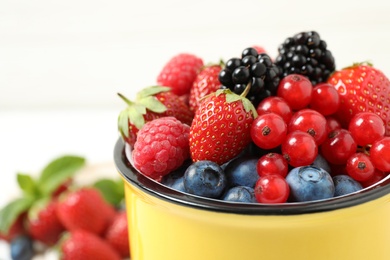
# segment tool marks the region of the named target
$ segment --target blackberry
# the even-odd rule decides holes
[[[327,50],[327,45],[325,41],[321,40],[320,35],[314,31],[310,31],[308,32],[302,32],[286,39],[283,44],[282,43],[278,49],[279,53],[275,61],[281,71],[283,77],[284,77],[290,74],[302,74],[309,78],[313,85],[326,81],[329,76],[335,69],[335,62],[334,58],[329,50]]]
[[[252,102],[255,107],[265,98],[272,95],[276,95],[277,89],[280,79],[280,69],[272,61],[268,55],[264,53],[259,54],[255,48],[250,47],[243,50],[242,53],[241,58],[232,58],[227,61],[223,70],[220,71],[219,76],[219,80],[223,88],[228,88],[237,94],[241,94],[249,83],[251,84],[250,89],[246,97],[248,99]]]

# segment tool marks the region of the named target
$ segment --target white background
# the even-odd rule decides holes
[[[154,84],[159,70],[170,57],[181,52],[188,52],[198,55],[207,63],[240,55],[242,49],[253,44],[262,45],[274,58],[277,53],[277,47],[285,38],[302,31],[316,30],[327,43],[335,58],[338,69],[360,61],[370,61],[386,74],[390,76],[390,2],[385,0],[357,1],[329,1],[297,0],[293,1],[217,0],[180,1],[176,0],[111,1],[105,0],[69,0],[65,1],[47,0],[0,0],[0,207],[18,194],[14,177],[18,171],[36,173],[52,158],[67,153],[78,154],[86,157],[90,164],[112,163],[112,149],[117,138],[116,123],[117,115],[124,105],[115,93],[120,92],[132,98],[137,90]],[[7,247],[0,243],[0,260],[8,259]]]

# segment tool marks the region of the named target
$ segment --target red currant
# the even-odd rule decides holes
[[[373,164],[377,169],[386,172],[390,172],[390,137],[383,137],[383,138],[373,143],[370,149],[370,157]]]
[[[305,132],[299,131],[293,131],[287,135],[286,139],[282,144],[282,153],[283,155],[291,166],[296,167],[309,165],[313,163],[318,153],[318,148],[314,139],[312,136]]]
[[[325,117],[318,112],[314,110],[310,109],[303,109],[296,112],[292,117],[288,126],[288,131],[290,132],[298,130],[309,133],[314,139],[319,146],[325,139],[327,133],[326,130],[326,121]]]
[[[290,74],[283,78],[280,82],[277,92],[277,96],[281,97],[288,103],[292,110],[299,110],[304,108],[308,106],[311,100],[311,98],[313,87],[309,79],[301,75],[297,74]]]
[[[340,99],[338,91],[331,85],[327,83],[320,83],[313,88],[311,99],[309,106],[323,115],[326,116],[334,114],[338,109],[340,103]]]
[[[254,190],[255,196],[257,201],[261,203],[282,203],[286,202],[289,196],[290,191],[289,186],[285,179],[279,175],[267,175],[260,178],[256,183]]]
[[[386,177],[389,173],[386,173],[379,170],[375,169],[373,176],[368,180],[366,181],[360,182],[364,188],[367,187],[371,186],[377,183]]]
[[[348,175],[357,181],[366,181],[373,177],[375,169],[371,161],[369,156],[363,153],[354,153],[347,161],[346,168]]]
[[[380,139],[385,135],[385,125],[383,121],[377,114],[369,112],[362,112],[356,114],[351,120],[349,124],[349,128],[348,129],[353,137],[357,144],[361,146],[365,146],[371,144]]]
[[[287,124],[288,124],[292,116],[292,111],[288,104],[287,103],[283,98],[275,96],[270,96],[261,101],[257,107],[257,113],[260,115],[271,112],[279,115],[283,118],[286,123]]]
[[[326,160],[332,164],[346,164],[347,160],[355,153],[357,149],[357,145],[353,138],[348,130],[344,129],[339,129],[333,131],[329,133],[327,137],[320,147],[321,153]]]
[[[329,117],[326,117],[326,123],[327,129],[327,133],[331,133],[329,132],[339,129],[343,128],[342,127],[338,120],[331,116],[327,116]]]
[[[257,165],[257,170],[258,174],[260,177],[268,175],[275,174],[279,175],[283,177],[286,177],[288,172],[288,164],[286,160],[281,154],[275,153],[269,153],[265,155],[264,155],[258,160]]]
[[[258,116],[253,122],[251,128],[251,137],[254,143],[259,147],[263,149],[270,149],[275,148],[281,144],[284,140],[286,136],[287,132],[287,126],[282,117],[274,113],[269,113]]]

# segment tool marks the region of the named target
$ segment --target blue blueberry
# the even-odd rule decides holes
[[[311,201],[332,198],[334,195],[335,187],[332,178],[329,173],[324,170],[323,169],[311,166],[304,166],[300,167],[297,167],[291,170],[286,177],[286,180],[290,187],[290,196],[289,200],[299,202]]]
[[[324,170],[330,174],[331,173],[331,169],[329,164],[326,160],[322,155],[318,154],[314,161],[311,165],[311,166],[323,169]]]
[[[201,161],[195,162],[188,167],[184,174],[183,180],[185,191],[192,194],[205,197],[212,198],[219,198],[225,189],[227,184],[227,181],[223,170],[218,164],[211,161],[203,160],[205,161]]]
[[[167,179],[167,181],[166,183],[162,183],[169,187],[178,191],[185,192],[184,183],[184,179],[182,175],[181,177],[177,178],[173,178]]]
[[[256,201],[254,190],[253,188],[244,186],[238,186],[230,188],[227,192],[226,192],[222,198],[222,200],[227,201],[235,202],[250,203],[255,203]]]
[[[351,177],[347,175],[337,175],[333,177],[333,181],[335,186],[335,193],[334,195],[335,197],[344,195],[352,193],[360,190],[363,188],[362,185]]]
[[[30,260],[34,257],[33,243],[30,237],[26,236],[18,236],[11,241],[10,246],[10,251],[12,260]]]
[[[256,169],[258,158],[254,157],[238,157],[229,162],[225,169],[225,172],[229,187],[241,186],[245,186],[254,188],[259,176]]]
[[[168,174],[169,175],[165,175],[161,182],[163,184],[176,190],[183,192],[186,190],[184,190],[184,186],[183,179],[184,173],[188,167],[192,164],[192,161],[185,161],[182,166]]]

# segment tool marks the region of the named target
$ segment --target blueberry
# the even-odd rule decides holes
[[[252,157],[238,157],[233,160],[229,162],[225,169],[225,172],[229,188],[230,187],[241,186],[245,186],[254,188],[259,176],[256,169],[258,158]]]
[[[222,198],[222,200],[234,202],[252,203],[256,203],[256,199],[254,193],[254,189],[250,187],[242,186],[238,186],[230,188],[227,192],[226,192]]]
[[[319,154],[318,154],[314,161],[311,165],[312,166],[323,169],[324,170],[329,173],[331,173],[331,169],[329,165],[329,164],[324,157]]]
[[[211,161],[203,160],[205,161],[201,161],[195,162],[188,167],[184,174],[183,180],[185,191],[192,194],[205,197],[212,198],[219,198],[223,192],[226,186],[227,182],[224,172],[218,164]]]
[[[164,177],[161,182],[163,184],[167,186],[176,190],[184,192],[183,176],[185,171],[188,166],[189,165],[183,165],[183,166],[176,170],[172,172],[165,176]]]
[[[13,260],[28,260],[32,259],[34,255],[33,244],[33,243],[30,237],[26,236],[18,236],[12,240],[10,244],[10,248],[11,256]]]
[[[357,181],[347,175],[337,175],[333,177],[333,181],[335,186],[335,192],[334,196],[340,196],[344,195],[358,191],[362,189],[362,185]]]
[[[290,200],[300,202],[318,200],[332,198],[334,195],[335,187],[332,178],[329,173],[320,168],[315,167],[311,166],[303,166],[294,168],[290,171],[286,177],[286,180],[290,187]]]
[[[184,180],[183,176],[182,176],[178,178],[173,178],[167,179],[166,183],[162,183],[169,187],[178,191],[185,192],[184,184],[183,180]]]

